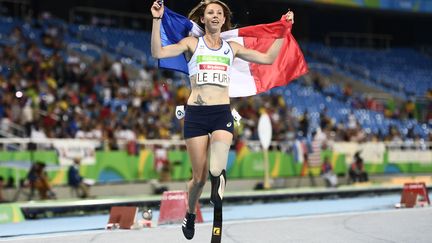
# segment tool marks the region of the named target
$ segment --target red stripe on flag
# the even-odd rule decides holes
[[[238,29],[239,33],[239,36],[246,37],[252,37],[267,38],[271,39],[274,38],[278,38],[286,36],[291,30],[292,26],[291,21],[289,24],[286,20],[282,20],[272,23],[266,24],[262,24],[240,28]]]
[[[275,38],[284,37],[284,41],[279,54],[274,63],[270,65],[266,65],[251,63],[249,65],[252,74],[256,83],[257,93],[264,92],[274,87],[287,85],[291,81],[308,72],[308,68],[301,50],[296,41],[290,32],[292,24],[285,21],[279,21],[271,24],[251,26],[239,29],[239,36],[256,36],[254,37],[244,37],[244,46],[247,48],[256,50],[262,52],[266,52],[275,40],[274,38],[262,38],[263,33],[271,32]],[[279,34],[285,34],[282,36]]]

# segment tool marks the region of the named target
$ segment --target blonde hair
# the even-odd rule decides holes
[[[225,19],[225,22],[221,28],[221,32],[229,30],[233,28],[232,26],[231,19],[232,13],[228,5],[223,2],[219,0],[203,0],[189,12],[188,17],[191,20],[198,24],[201,28],[205,29],[205,27],[203,23],[202,24],[200,20],[204,15],[204,14],[206,7],[210,4],[217,4],[221,6],[223,10]]]

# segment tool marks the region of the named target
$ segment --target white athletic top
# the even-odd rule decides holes
[[[195,51],[193,55],[188,63],[189,75],[190,76],[197,74],[196,83],[199,85],[210,84],[222,86],[229,86],[229,76],[231,68],[232,63],[234,58],[232,49],[230,45],[224,40],[222,40],[222,46],[217,50],[208,48],[203,38],[204,37],[199,37],[197,46]]]

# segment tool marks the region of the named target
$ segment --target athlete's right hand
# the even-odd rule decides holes
[[[163,0],[155,0],[151,8],[151,12],[153,17],[162,17],[164,12],[164,9]]]

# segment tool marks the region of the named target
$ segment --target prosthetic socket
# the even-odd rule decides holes
[[[211,197],[210,199],[215,208],[222,208],[222,201],[225,187],[226,183],[226,173],[224,168],[219,176],[213,176],[210,172],[211,186]]]

